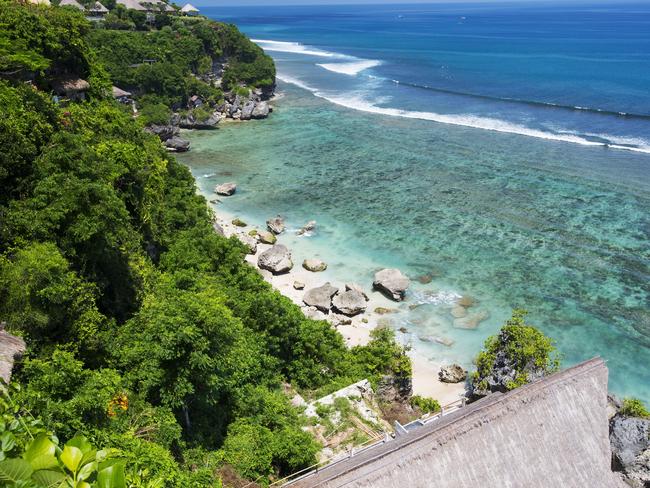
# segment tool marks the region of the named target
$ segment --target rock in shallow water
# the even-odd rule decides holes
[[[306,305],[315,307],[319,310],[328,314],[332,303],[332,298],[339,290],[328,282],[321,286],[306,291],[303,297],[303,301]]]
[[[276,235],[282,233],[285,229],[285,225],[284,220],[279,216],[275,217],[266,221],[268,229]]]
[[[364,291],[362,286],[356,283],[346,283],[345,286],[346,291],[353,290],[357,291],[358,292],[363,295],[364,299],[369,302],[369,298],[365,291]]]
[[[348,290],[342,293],[338,293],[332,300],[332,304],[333,308],[342,314],[348,316],[353,316],[364,312],[367,306],[365,297],[357,290]]]
[[[441,367],[439,374],[439,378],[441,382],[448,383],[458,383],[464,381],[467,377],[467,372],[460,365],[456,364],[453,364]]]
[[[486,311],[480,311],[461,318],[456,318],[453,322],[454,327],[462,329],[476,329],[480,323],[489,318],[490,314]]]
[[[293,265],[290,252],[284,245],[278,244],[259,255],[258,261],[258,265],[261,269],[265,269],[272,272],[274,274],[281,274],[286,273],[292,269]]]
[[[405,294],[410,284],[410,280],[397,269],[383,269],[375,274],[373,285],[374,288],[382,293],[389,298],[396,301],[400,301],[404,300]]]
[[[236,191],[237,186],[236,183],[232,182],[228,182],[222,184],[215,187],[215,192],[219,195],[225,196],[229,196],[233,195]]]
[[[268,117],[270,110],[270,108],[267,102],[263,101],[257,104],[254,108],[251,114],[252,118],[259,119]]]
[[[302,264],[303,268],[309,271],[314,272],[321,272],[327,270],[327,264],[319,259],[305,259]]]

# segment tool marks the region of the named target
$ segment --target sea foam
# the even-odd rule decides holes
[[[381,65],[383,63],[378,60],[360,60],[347,63],[330,63],[318,64],[318,66],[332,72],[353,76],[368,69]]]
[[[301,54],[320,57],[350,59],[345,55],[333,52],[322,50],[314,47],[308,46],[295,42],[278,41],[259,39],[251,39],[266,51],[275,52],[281,52]]]
[[[441,114],[433,112],[413,111],[387,107],[381,107],[377,103],[355,95],[338,94],[333,95],[308,86],[295,78],[279,74],[278,79],[293,84],[309,91],[318,97],[340,106],[364,112],[388,116],[424,120],[440,123],[538,138],[548,140],[578,144],[586,146],[604,147],[650,154],[650,146],[635,147],[606,142],[594,141],[576,134],[548,132],[505,121],[498,119],[467,114]]]

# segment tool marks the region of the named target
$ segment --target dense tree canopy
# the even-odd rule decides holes
[[[0,318],[11,332],[25,337],[29,351],[13,378],[22,386],[6,394],[11,406],[4,414],[17,419],[36,418],[46,433],[56,432],[63,443],[81,433],[97,446],[116,447],[126,462],[126,476],[134,486],[219,486],[220,471],[234,468],[241,476],[264,480],[313,464],[319,446],[303,429],[306,421],[281,390],[285,382],[304,392],[329,390],[365,377],[376,379],[385,374],[410,375],[408,360],[389,332],[378,333],[369,346],[347,350],[340,335],[327,323],[307,319],[298,307],[275,291],[244,260],[246,251],[238,240],[215,235],[206,201],[197,195],[190,171],[175,161],[104,89],[110,82],[102,73],[120,71],[120,56],[150,56],[149,46],[156,44],[164,51],[154,55],[179,67],[180,77],[205,65],[205,53],[229,52],[235,58],[233,79],[263,80],[274,74],[273,67],[234,27],[197,22],[191,35],[168,30],[144,33],[92,30],[74,9],[47,8],[0,1],[0,59],[4,69],[18,69],[22,76],[4,75],[0,83],[0,98],[5,116],[0,119],[0,184]],[[58,103],[50,93],[51,81],[62,72],[90,78],[94,87],[83,103]],[[6,38],[23,52],[3,52]],[[152,83],[165,83],[163,73],[151,73]],[[90,43],[116,52],[91,50]]]

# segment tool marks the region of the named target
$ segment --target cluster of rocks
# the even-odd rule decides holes
[[[646,488],[650,486],[650,418],[641,418],[624,415],[617,411],[611,418],[609,423],[610,435],[610,444],[612,452],[612,468],[616,471],[620,472],[625,482],[634,488]],[[621,405],[614,399],[610,399],[616,410],[620,409]]]
[[[273,90],[267,91],[257,89],[249,90],[248,97],[230,92],[226,93],[224,100],[220,105],[211,106],[197,95],[191,96],[187,112],[173,112],[169,124],[151,125],[144,130],[158,136],[165,147],[170,151],[181,152],[189,151],[190,142],[179,136],[180,128],[187,129],[208,130],[217,128],[222,119],[230,118],[237,120],[265,119],[273,110],[268,101],[273,94]]]
[[[184,139],[179,136],[180,130],[179,126],[170,124],[168,125],[154,125],[147,126],[144,130],[147,132],[158,136],[161,141],[166,148],[171,151],[182,152],[189,150],[190,142]]]
[[[473,311],[468,310],[476,305],[476,300],[469,296],[462,296],[451,309],[450,313],[453,318],[453,323],[454,327],[462,329],[476,329],[480,323],[488,319],[491,316],[487,310],[479,310]]]
[[[307,308],[306,313],[313,318],[318,319],[325,319],[327,314],[340,314],[347,317],[355,316],[366,311],[368,298],[366,294],[360,289],[359,285],[353,284],[346,284],[342,291],[328,282],[324,285],[306,290],[302,299]]]

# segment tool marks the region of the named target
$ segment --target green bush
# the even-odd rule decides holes
[[[410,404],[413,408],[417,408],[419,410],[424,414],[429,413],[434,413],[440,411],[441,407],[438,401],[434,399],[415,395],[410,398]]]
[[[650,412],[642,401],[638,399],[634,398],[624,398],[622,406],[619,412],[623,415],[633,417],[646,418],[650,418]]]
[[[522,310],[514,310],[512,316],[502,328],[498,334],[490,337],[484,342],[484,348],[475,359],[477,370],[472,375],[472,384],[474,391],[485,391],[489,388],[488,379],[494,379],[495,368],[499,367],[496,361],[505,361],[514,371],[514,377],[504,384],[499,384],[492,387],[502,391],[511,390],[527,383],[534,378],[557,371],[559,367],[560,360],[552,340],[545,336],[537,329],[525,323],[526,312]]]

